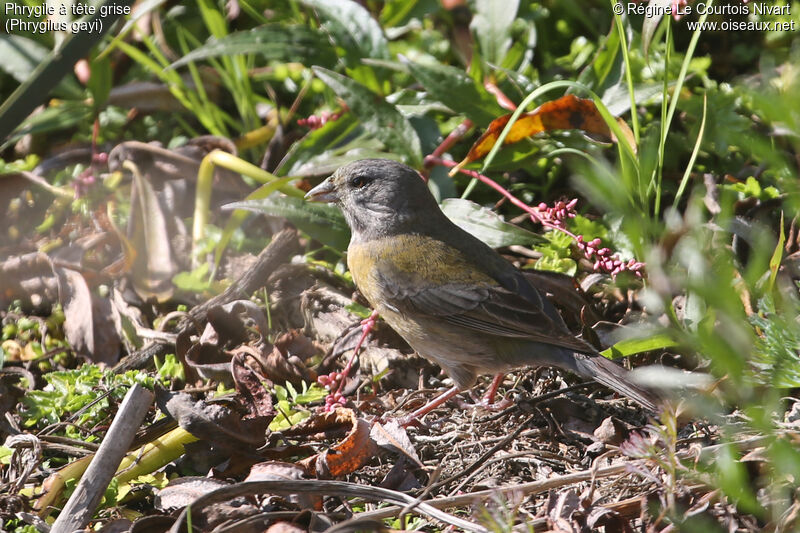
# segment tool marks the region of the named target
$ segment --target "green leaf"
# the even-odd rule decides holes
[[[303,4],[314,9],[323,21],[323,26],[329,33],[336,44],[348,52],[344,58],[346,66],[353,68],[359,66],[361,58],[390,59],[388,43],[384,34],[379,24],[363,6],[351,0],[300,0]]]
[[[275,175],[304,176],[306,171],[310,174],[319,175],[319,171],[310,162],[314,157],[320,155],[342,143],[358,126],[358,121],[352,113],[346,113],[339,118],[328,122],[320,128],[310,132],[298,142],[293,143],[287,154],[276,169]]]
[[[769,266],[770,274],[767,290],[772,291],[775,285],[775,282],[782,260],[785,241],[784,222],[783,212],[781,213],[780,228],[780,232],[778,242],[769,261]]]
[[[303,383],[304,392],[297,394],[294,400],[297,405],[302,405],[323,400],[330,392],[313,382],[310,387],[306,387],[305,381]]]
[[[458,113],[463,114],[477,124],[486,125],[496,118],[505,113],[493,97],[477,85],[473,79],[464,71],[455,67],[441,64],[424,65],[419,63],[407,61],[408,67],[411,73],[434,99],[443,103]]]
[[[341,211],[332,205],[306,202],[298,198],[284,196],[276,197],[271,196],[260,200],[237,202],[225,205],[222,209],[243,209],[286,218],[293,224],[313,238],[324,244],[339,250],[345,250],[349,242],[350,233]]]
[[[171,280],[175,287],[182,291],[200,293],[209,289],[211,285],[208,279],[209,265],[204,262],[191,272],[179,272],[173,276]]]
[[[0,464],[6,465],[10,464],[11,460],[14,450],[5,446],[0,446]]]
[[[410,15],[419,4],[421,0],[387,0],[384,5],[380,15],[380,19],[383,26],[390,28],[397,26],[407,21]]]
[[[196,61],[216,57],[224,57],[240,54],[258,54],[268,60],[287,62],[301,62],[307,65],[334,65],[336,60],[335,54],[328,40],[321,34],[301,25],[290,26],[274,24],[259,27],[248,31],[236,32],[222,38],[210,38],[205,45],[193,50],[167,68],[174,69]]]
[[[0,55],[3,59],[0,63],[0,68],[22,84],[33,72],[36,67],[45,60],[50,52],[47,47],[32,39],[18,35],[8,34],[10,35],[0,35]],[[73,98],[79,98],[83,91],[73,76],[65,76],[58,83],[54,90],[59,94]]]
[[[91,62],[91,73],[88,82],[88,88],[93,97],[95,110],[103,107],[108,99],[113,82],[113,74],[110,61],[107,56],[103,59],[96,59]]]
[[[569,276],[574,276],[577,271],[577,265],[575,261],[568,257],[562,257],[555,253],[547,253],[537,260],[533,267],[536,270],[560,273]]]
[[[620,39],[617,31],[611,31],[602,47],[596,54],[590,67],[583,70],[578,77],[577,82],[593,90],[598,94],[602,94],[623,81],[623,73],[624,59],[620,51]],[[629,100],[630,94],[625,90],[625,95]]]
[[[662,15],[667,7],[671,5],[672,0],[648,0],[648,8],[652,8],[646,14],[642,26],[641,36],[644,54],[648,57],[649,48],[651,41],[656,29],[661,21]],[[667,20],[668,25],[671,22]],[[665,17],[668,19],[671,17]]]
[[[219,264],[225,249],[231,240],[236,230],[240,228],[241,224],[246,220],[247,212],[243,211],[234,211],[225,226],[221,234],[215,247],[214,264],[215,270]],[[245,198],[245,201],[250,200],[255,200],[267,197],[286,185],[295,178],[290,177],[286,177],[274,181],[263,184]]]
[[[466,199],[454,198],[447,198],[441,205],[442,210],[448,218],[461,228],[493,248],[498,248],[516,244],[525,245],[544,241],[541,237],[536,234],[507,222],[490,210]]]
[[[415,130],[406,118],[390,103],[361,84],[347,77],[316,65],[313,69],[316,75],[321,79],[340,97],[346,102],[352,113],[359,118],[365,130],[384,143],[389,150],[404,157],[405,162],[411,166],[417,168],[422,165],[422,157],[420,141]]]
[[[52,105],[40,113],[29,116],[0,147],[2,149],[28,134],[34,134],[70,128],[91,120],[92,116],[92,110],[87,104],[81,101],[72,101],[68,100],[58,105]]]
[[[511,45],[511,26],[516,16],[519,6],[519,0],[476,0],[475,5],[476,12],[470,25],[476,35],[483,58],[491,64],[499,66]]]
[[[764,511],[751,487],[751,480],[746,468],[733,444],[721,446],[714,462],[717,475],[717,486],[740,508],[745,512],[761,515]]]
[[[644,352],[662,349],[678,345],[669,335],[662,333],[658,333],[644,338],[631,338],[620,341],[607,349],[599,353],[605,357],[611,359],[617,359]]]

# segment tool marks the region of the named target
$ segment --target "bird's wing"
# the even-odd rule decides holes
[[[522,282],[524,289],[513,292],[495,280],[488,277],[482,281],[459,282],[455,281],[434,285],[421,280],[403,280],[398,284],[398,277],[384,270],[379,275],[389,304],[404,315],[423,315],[471,330],[491,335],[513,338],[522,338],[588,353],[594,351],[591,347],[571,334],[548,302],[543,301],[540,295],[522,276],[511,285]]]

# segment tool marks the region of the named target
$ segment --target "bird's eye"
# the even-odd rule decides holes
[[[350,185],[354,188],[360,189],[361,188],[367,183],[367,179],[365,177],[361,176],[353,176],[350,180]]]

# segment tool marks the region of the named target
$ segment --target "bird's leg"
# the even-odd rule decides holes
[[[462,390],[455,386],[450,389],[411,413],[399,419],[399,422],[401,426],[405,427],[418,420],[418,419],[455,396]]]
[[[494,403],[496,394],[499,387],[501,385],[505,375],[504,373],[497,373],[494,377],[491,384],[483,396],[482,403],[486,405],[491,405]]]
[[[514,403],[506,398],[496,403],[495,402],[497,390],[502,383],[505,376],[505,373],[499,373],[494,376],[491,384],[484,394],[480,402],[477,403],[473,406],[480,407],[493,411],[499,411],[505,409]]]
[[[331,391],[338,380],[338,386],[335,391],[329,394],[325,401],[325,411],[331,411],[344,403],[344,398],[341,392],[355,360],[365,339],[375,326],[378,315],[378,311],[374,310],[368,318],[361,321],[362,334],[359,339],[348,362],[343,370],[339,373],[333,372],[326,377],[326,383],[322,383],[323,385],[330,384]]]
[[[462,390],[455,386],[448,390],[413,412],[399,419],[400,425],[405,427],[416,421],[421,417],[438,407],[455,396]],[[491,410],[499,410],[507,408],[512,403],[508,400],[504,399],[496,404],[494,402],[497,391],[505,376],[503,373],[498,373],[494,377],[482,400],[479,404],[473,404],[472,407],[480,407],[487,408]]]

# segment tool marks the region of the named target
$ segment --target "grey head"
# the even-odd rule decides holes
[[[389,159],[364,159],[342,166],[327,179],[307,193],[305,198],[312,201],[331,202],[339,205],[353,233],[353,239],[358,241],[418,231],[446,220],[424,181],[416,171],[404,164]]]

